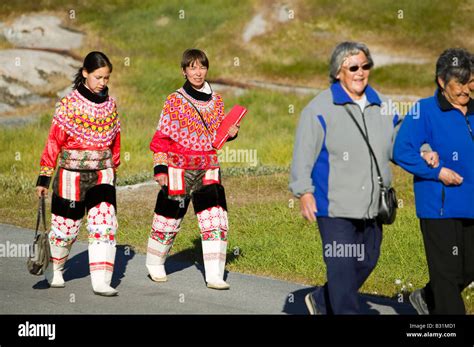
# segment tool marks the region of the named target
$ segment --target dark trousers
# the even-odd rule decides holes
[[[317,290],[313,294],[318,310],[324,314],[360,314],[358,291],[376,266],[379,257],[382,238],[382,227],[374,220],[363,220],[340,218],[318,217],[317,221],[323,244],[323,255],[327,271],[327,281],[325,285]]]
[[[426,286],[424,291],[430,314],[465,314],[465,308],[461,293],[474,279],[474,219],[421,219],[420,224],[423,237],[429,273],[430,281]]]

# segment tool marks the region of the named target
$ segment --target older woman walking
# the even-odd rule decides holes
[[[310,221],[317,221],[323,244],[323,255],[327,270],[327,281],[324,286],[306,296],[305,301],[311,314],[360,314],[358,291],[376,266],[379,257],[382,238],[382,225],[377,219],[380,189],[378,185],[376,164],[360,131],[354,121],[361,127],[373,150],[385,185],[390,185],[391,179],[390,161],[395,127],[399,120],[398,115],[382,113],[382,102],[387,100],[369,85],[368,81],[373,62],[368,48],[364,44],[355,42],[343,42],[336,47],[330,60],[330,74],[331,86],[313,99],[302,112],[297,131],[291,171],[290,191],[300,199],[302,215]]]
[[[474,86],[474,79],[471,53],[462,49],[448,49],[441,54],[436,64],[436,77],[437,89],[434,96],[419,101],[419,106],[408,113],[397,138],[394,149],[394,161],[414,176],[414,186],[416,209],[424,242],[430,280],[424,289],[415,291],[410,297],[411,302],[420,314],[465,314],[465,308],[461,293],[474,279],[474,102],[470,95]],[[439,165],[435,167],[427,167],[421,159],[417,148],[427,142],[439,156]]]

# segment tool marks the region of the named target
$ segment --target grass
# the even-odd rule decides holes
[[[433,73],[423,65],[407,64],[394,64],[387,66],[383,66],[376,70],[374,72],[371,79],[371,83],[376,89],[383,85],[387,87],[394,93],[406,94],[406,91],[414,87],[418,90],[420,96],[426,97],[432,95],[435,90],[431,87],[427,87],[434,82]],[[418,76],[414,80],[413,76]]]
[[[294,1],[289,4],[296,17],[283,24],[273,23],[268,33],[244,45],[240,35],[256,11],[272,9],[272,2],[247,0],[238,2],[214,1],[107,1],[97,12],[97,2],[90,0],[49,1],[15,0],[0,4],[0,20],[8,21],[25,12],[41,11],[61,15],[74,8],[77,18],[64,24],[87,33],[83,47],[74,53],[81,55],[95,49],[106,51],[114,64],[110,88],[112,95],[117,96],[122,125],[122,165],[119,171],[119,184],[123,185],[146,181],[151,178],[151,153],[148,149],[166,95],[183,83],[178,66],[181,53],[187,47],[200,47],[206,50],[211,60],[209,78],[226,78],[238,81],[253,79],[323,88],[327,87],[328,56],[336,43],[348,39],[370,42],[396,52],[418,52],[434,59],[446,45],[472,47],[472,4],[454,0],[448,3],[426,1],[373,1],[366,3],[351,1]],[[228,270],[262,275],[309,284],[322,284],[325,280],[320,238],[315,227],[301,219],[298,204],[286,189],[296,124],[301,110],[312,97],[255,89],[238,96],[227,92],[223,94],[227,109],[237,102],[250,110],[242,125],[239,138],[228,145],[229,149],[257,150],[258,167],[249,167],[248,163],[223,163],[224,178],[229,202],[230,235]],[[0,129],[0,221],[30,228],[34,226],[36,201],[33,192],[41,155],[54,109],[52,105],[49,109],[44,109],[38,123],[18,128]],[[394,280],[401,280],[408,290],[422,286],[427,280],[425,256],[414,208],[410,176],[395,167],[395,185],[403,204],[395,224],[385,228],[381,259],[361,291],[393,297],[403,289]],[[156,187],[149,187],[137,194],[118,193],[119,243],[132,245],[139,251],[144,251],[153,211]],[[433,92],[433,64],[413,65],[404,64],[378,68],[371,74],[371,83],[386,94],[395,93],[427,95]],[[189,211],[173,250],[174,254],[182,254],[189,260],[201,260],[196,219]],[[466,291],[465,296],[469,311],[473,314],[472,292]],[[9,44],[0,38],[0,49],[10,48]],[[405,18],[398,19],[397,14],[401,8]],[[84,226],[80,238],[86,240]]]
[[[325,267],[322,256],[321,240],[315,225],[304,221],[300,215],[298,203],[287,190],[288,173],[277,173],[260,176],[236,176],[224,177],[229,209],[229,217],[230,225],[227,270],[270,277],[312,285],[321,285],[325,280]],[[411,177],[398,168],[394,168],[395,176],[395,184],[402,206],[399,210],[397,219],[393,225],[384,227],[381,255],[376,269],[361,289],[365,293],[398,298],[398,294],[405,294],[423,285],[428,280],[426,263],[421,235],[415,214],[411,184]],[[117,237],[120,244],[132,245],[135,250],[144,254],[153,215],[153,210],[158,189],[155,185],[143,187],[133,191],[121,190],[118,194],[118,211],[119,229]],[[15,181],[6,181],[0,176],[2,186],[7,187],[3,192],[0,214],[2,222],[32,228],[36,218],[34,208],[37,202],[32,193],[33,187],[31,182],[20,177]],[[196,218],[190,206],[172,251],[179,259],[202,263],[202,254]],[[470,313],[474,312],[472,290],[468,289],[464,294],[466,305]],[[83,223],[79,239],[83,241],[87,241],[87,232]],[[5,201],[11,202],[6,206]]]

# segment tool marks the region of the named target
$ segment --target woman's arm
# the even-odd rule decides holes
[[[316,220],[315,214],[317,210],[315,198],[313,194],[314,190],[311,174],[317,158],[321,150],[324,140],[324,134],[323,123],[325,127],[325,122],[323,116],[316,116],[314,111],[307,106],[303,111],[300,119],[296,135],[291,172],[291,179],[289,187],[293,194],[300,199],[300,208],[302,216],[311,222]]]
[[[163,134],[160,130],[156,130],[154,135],[150,144],[150,149],[153,153],[154,174],[163,173],[167,173],[168,159],[168,152],[171,142],[171,140],[168,135]]]
[[[121,139],[121,135],[119,130],[116,135],[112,143],[111,147],[113,163],[114,163],[114,168],[116,169],[119,167],[120,163],[120,157]]]
[[[163,134],[160,130],[157,130],[154,135],[152,140],[150,144],[150,148],[153,152],[154,178],[161,186],[168,185],[168,150],[171,143],[171,139],[167,135]]]
[[[60,152],[62,147],[65,143],[67,139],[68,135],[53,121],[49,133],[44,150],[43,151],[40,162],[40,172],[36,183],[38,196],[45,194],[46,196],[51,180],[51,178],[54,172],[56,165],[57,158]]]
[[[321,122],[325,121],[317,117],[313,110],[306,107],[302,112],[296,134],[291,167],[291,176],[289,188],[294,195],[299,198],[305,193],[314,193],[314,188],[311,176],[312,171],[323,144],[324,138],[324,131]]]
[[[412,109],[406,116],[396,137],[393,152],[393,158],[394,162],[409,172],[421,178],[434,180],[438,180],[439,174],[441,170],[441,165],[435,168],[429,166],[420,154],[420,149],[425,143],[429,143],[429,124],[421,106],[417,109]]]
[[[157,128],[151,142],[149,148],[153,153],[154,179],[162,186],[168,184],[168,153],[172,141],[170,137],[170,126],[171,122],[170,117],[170,97],[169,95],[164,104],[160,117]]]

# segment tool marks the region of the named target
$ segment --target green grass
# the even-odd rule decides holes
[[[227,270],[266,276],[313,285],[322,285],[325,281],[325,268],[322,256],[321,240],[315,224],[307,223],[300,215],[298,202],[287,192],[288,173],[280,173],[260,176],[245,176],[224,177],[229,207],[229,219],[230,225]],[[393,225],[384,227],[381,255],[378,265],[361,290],[365,293],[397,298],[400,293],[405,294],[423,285],[428,279],[426,263],[421,235],[413,204],[413,193],[411,189],[411,177],[396,167],[395,186],[399,193],[398,198],[403,201],[403,207],[399,209],[397,220]],[[144,253],[153,215],[153,210],[158,187],[152,187],[134,194],[118,192],[118,211],[119,229],[117,237],[119,244],[132,245],[136,251]],[[21,178],[12,182],[0,177],[0,182],[4,187],[0,209],[0,217],[3,222],[31,228],[34,226],[36,200],[32,193],[33,185]],[[202,263],[202,256],[197,221],[190,207],[173,248],[171,255],[183,260]],[[472,290],[467,289],[464,294],[466,305],[470,313],[474,311],[473,295]],[[87,241],[87,233],[83,224],[79,239]],[[398,279],[402,284],[395,284]]]
[[[430,95],[434,93],[434,88],[426,88],[424,87],[433,83],[434,83],[434,78],[431,70],[432,66],[428,69],[425,64],[421,65],[407,64],[394,64],[387,66],[383,66],[373,71],[371,75],[371,83],[375,88],[379,88],[380,86],[384,86],[394,90],[400,93],[407,93],[411,88],[424,89],[428,91]],[[428,95],[419,95],[423,97]],[[416,75],[416,79],[412,77]]]
[[[24,12],[47,11],[63,15],[72,9],[76,11],[76,19],[65,24],[88,33],[83,46],[77,53],[83,55],[92,50],[104,50],[115,64],[110,86],[111,94],[118,97],[118,107],[122,124],[122,164],[118,177],[120,185],[141,182],[151,178],[152,158],[148,148],[166,95],[183,83],[179,67],[181,53],[185,48],[198,47],[206,50],[210,58],[209,78],[225,78],[241,81],[253,79],[316,87],[327,87],[327,71],[329,55],[337,42],[348,39],[372,42],[397,52],[414,50],[434,59],[446,46],[471,46],[473,2],[391,1],[373,1],[365,3],[353,1],[295,1],[289,5],[295,12],[295,19],[273,26],[269,32],[245,46],[240,35],[256,10],[269,4],[254,0],[238,1],[109,1],[102,3],[100,12],[94,0],[45,1],[17,0],[0,3],[0,20],[10,20]],[[222,163],[230,207],[229,270],[263,275],[320,286],[325,280],[320,238],[315,226],[304,221],[300,216],[298,202],[293,200],[286,188],[296,126],[301,110],[312,97],[255,89],[238,96],[223,93],[227,110],[236,102],[250,109],[237,140],[227,145],[229,149],[257,150],[258,165],[255,169],[246,163]],[[38,123],[18,128],[0,130],[0,221],[30,228],[34,226],[36,202],[33,193],[41,155],[54,109],[45,109]],[[395,168],[395,186],[404,204],[394,225],[385,228],[381,257],[377,267],[361,291],[392,297],[401,291],[401,286],[394,283],[398,279],[410,289],[422,286],[427,280],[425,256],[413,204],[411,177]],[[155,192],[136,197],[119,196],[119,243],[133,245],[138,251],[144,251],[153,212]],[[370,82],[384,93],[397,92],[411,94],[433,90],[433,64],[418,65],[393,65],[373,70]],[[189,212],[172,252],[187,259],[200,261],[197,222]],[[472,292],[465,291],[466,302],[470,312],[474,311]],[[179,19],[179,10],[185,10],[185,19]],[[404,10],[402,19],[396,18],[400,9]],[[0,49],[10,45],[0,40]],[[81,239],[86,240],[85,230],[81,231]]]
[[[375,0],[361,4],[354,5],[355,1],[345,0],[335,4],[330,1],[325,1],[326,5],[332,4],[331,10],[342,26],[350,26],[354,36],[372,33],[378,36],[380,41],[389,41],[392,45],[401,47],[429,49],[438,54],[446,47],[447,42],[452,46],[463,46],[466,42],[465,37],[456,33],[472,31],[472,23],[470,19],[474,10],[473,3],[457,0],[447,2],[441,1],[416,1],[404,0],[393,2],[394,1]],[[313,3],[315,9],[320,6]],[[379,33],[391,33],[386,36]]]

